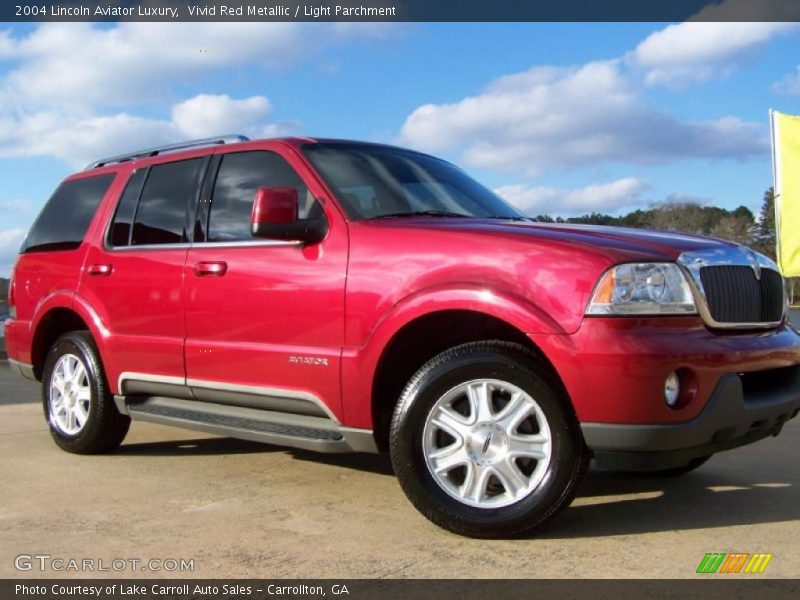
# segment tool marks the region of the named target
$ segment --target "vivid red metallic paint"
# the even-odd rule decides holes
[[[382,352],[402,327],[431,312],[454,309],[480,312],[501,319],[531,338],[557,370],[581,421],[608,423],[661,423],[685,421],[699,414],[722,373],[766,369],[800,362],[799,336],[785,325],[772,332],[720,335],[707,329],[698,317],[623,318],[585,318],[584,312],[597,279],[610,265],[634,261],[672,261],[682,252],[724,243],[700,238],[644,232],[630,233],[489,220],[412,218],[348,222],[332,194],[297,150],[307,139],[253,142],[138,160],[74,175],[78,178],[108,172],[118,173],[80,248],[72,251],[21,255],[16,266],[13,287],[18,318],[5,324],[8,355],[21,363],[39,365],[44,357],[31,354],[42,321],[53,309],[71,309],[88,324],[101,353],[112,391],[117,393],[120,373],[131,372],[309,392],[319,397],[344,425],[371,429],[373,377]],[[118,198],[134,167],[215,153],[255,150],[276,151],[289,161],[322,204],[330,226],[326,239],[315,245],[284,244],[229,247],[201,244],[192,247],[108,250],[102,241]],[[667,408],[663,400],[663,377],[680,367],[692,370],[697,382],[697,399],[678,411]],[[297,355],[324,358],[329,366],[302,364],[288,366],[288,357]],[[91,267],[110,266],[110,273],[88,275]]]

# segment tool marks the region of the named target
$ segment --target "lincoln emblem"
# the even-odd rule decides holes
[[[490,432],[487,436],[485,440],[483,445],[482,452],[485,455],[491,443],[492,437],[492,433]]]

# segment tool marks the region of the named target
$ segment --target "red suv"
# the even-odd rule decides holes
[[[62,182],[30,230],[15,266],[5,331],[11,365],[21,374],[42,381],[44,411],[55,443],[74,453],[109,452],[123,442],[131,418],[322,452],[388,452],[406,495],[428,519],[454,532],[477,537],[510,536],[533,530],[569,504],[591,457],[601,468],[678,474],[696,468],[714,453],[774,435],[800,410],[800,336],[787,322],[784,281],[771,260],[730,242],[671,233],[534,223],[451,164],[417,152],[368,143],[301,138],[251,141],[238,137],[193,142],[101,160]]]

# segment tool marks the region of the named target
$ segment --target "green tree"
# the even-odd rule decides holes
[[[775,215],[774,189],[771,187],[765,191],[763,198],[762,205],[757,222],[753,228],[752,247],[758,251],[774,259],[776,258],[776,238]]]
[[[757,220],[750,209],[742,205],[732,211],[712,206],[705,206],[692,202],[667,202],[653,205],[646,209],[639,209],[619,217],[595,213],[565,219],[548,215],[541,215],[535,219],[544,222],[612,225],[648,229],[655,229],[712,236],[733,241],[749,246],[773,259],[776,258],[776,237],[774,189],[770,187],[763,193],[762,204]],[[800,295],[800,278],[787,278],[787,288],[792,304]]]
[[[619,225],[619,219],[609,215],[593,212],[594,213],[584,215],[580,217],[567,218],[567,223],[587,224],[598,225]]]

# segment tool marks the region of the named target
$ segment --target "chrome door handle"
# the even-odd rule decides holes
[[[113,268],[113,264],[92,264],[88,266],[87,271],[90,276],[108,276],[112,274]]]
[[[227,272],[227,264],[223,261],[204,261],[195,264],[194,269],[195,275],[201,277],[212,276],[221,277]]]

